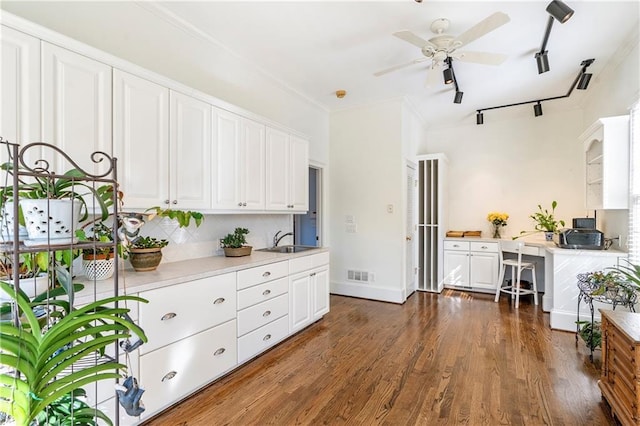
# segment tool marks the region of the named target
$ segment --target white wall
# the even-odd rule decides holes
[[[330,147],[331,172],[330,184],[331,198],[330,220],[331,254],[331,276],[332,292],[398,302],[402,301],[403,246],[404,242],[403,215],[400,208],[403,199],[402,182],[403,176],[401,131],[402,127],[402,100],[394,100],[374,105],[331,113]],[[371,283],[357,283],[347,281],[347,268],[374,273],[375,280]],[[347,233],[347,216],[352,216],[358,230],[354,233]],[[387,204],[394,205],[394,213],[387,213]]]

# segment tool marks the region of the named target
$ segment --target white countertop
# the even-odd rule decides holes
[[[265,252],[253,250],[251,256],[237,257],[214,256],[160,264],[155,271],[137,272],[132,269],[128,261],[123,261],[124,267],[120,266],[118,281],[119,295],[128,294],[130,295],[145,291],[185,282],[246,269],[272,263],[329,251],[329,248],[320,248],[309,250],[298,253],[279,253]],[[97,281],[82,280],[83,276],[73,282],[85,285],[84,290],[76,294],[76,303],[81,305],[100,299],[113,296],[114,282],[113,278]]]

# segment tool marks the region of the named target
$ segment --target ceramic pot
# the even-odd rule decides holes
[[[237,257],[246,256],[250,255],[252,250],[252,246],[241,246],[243,247],[235,248],[226,247],[225,246],[224,251],[226,257]]]
[[[43,293],[47,290],[49,282],[49,278],[46,273],[42,273],[36,277],[28,278],[20,278],[20,289],[31,299],[38,295]],[[4,291],[0,290],[0,302],[6,302],[14,300],[7,294]],[[13,285],[14,281],[12,280],[2,280],[8,283]]]
[[[548,241],[553,241],[554,232],[545,232],[545,240]]]
[[[79,200],[63,199],[22,199],[20,203],[24,217],[27,230],[30,242],[25,241],[25,245],[44,245],[49,241],[53,244],[72,244],[77,242],[74,233],[78,226],[82,204]]]
[[[162,258],[161,247],[156,247],[154,248],[131,248],[129,254],[129,260],[131,264],[136,271],[154,271],[160,263]]]
[[[14,203],[11,201],[6,201],[2,207],[2,211],[0,213],[0,241],[7,242],[12,242],[14,239]],[[19,241],[22,241],[28,237],[27,231],[25,227],[19,224]]]

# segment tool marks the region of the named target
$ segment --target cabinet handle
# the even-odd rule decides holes
[[[453,247],[459,247],[459,245],[455,244],[454,243]]]
[[[168,373],[161,379],[161,382],[165,382],[166,380],[170,380],[174,378],[177,374],[177,372],[176,371],[172,371]]]
[[[268,334],[263,337],[263,341],[267,341],[270,340],[271,336],[271,334]]]
[[[262,295],[263,294],[265,296],[269,295],[271,292],[268,288],[267,290],[263,291]]]
[[[247,205],[247,204],[248,203],[244,202],[242,203],[243,207]]]
[[[482,249],[488,249],[488,247],[486,246],[481,246]]]
[[[316,275],[315,271],[314,273],[312,273],[308,276],[312,277]]]
[[[173,204],[175,205],[178,204],[177,200],[173,200],[172,203]]]
[[[272,274],[268,271],[265,272],[261,275],[265,278],[270,276]]]
[[[268,310],[263,313],[263,317],[268,317],[271,313],[272,312]]]
[[[226,350],[225,348],[221,348],[217,349],[214,353],[214,356],[218,356],[223,354]]]
[[[242,206],[242,202],[239,202],[238,205],[239,206],[241,207]]]
[[[170,202],[170,200],[166,199],[164,202],[164,204],[169,204]]]
[[[214,302],[214,304],[220,304],[224,302],[225,300],[225,298],[221,297],[217,299]]]
[[[166,314],[161,317],[161,321],[169,320],[174,318],[178,315],[175,313],[171,312]]]

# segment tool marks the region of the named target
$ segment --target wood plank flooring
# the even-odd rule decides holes
[[[331,295],[331,311],[325,318],[195,395],[145,424],[150,425],[279,425],[336,424],[379,425],[615,425],[597,386],[600,352],[596,352],[594,365],[589,361],[588,350],[581,340],[576,347],[574,334],[549,330],[549,316],[526,300],[516,311],[504,296],[497,304],[491,295],[446,290],[442,294],[416,293],[401,305]]]

